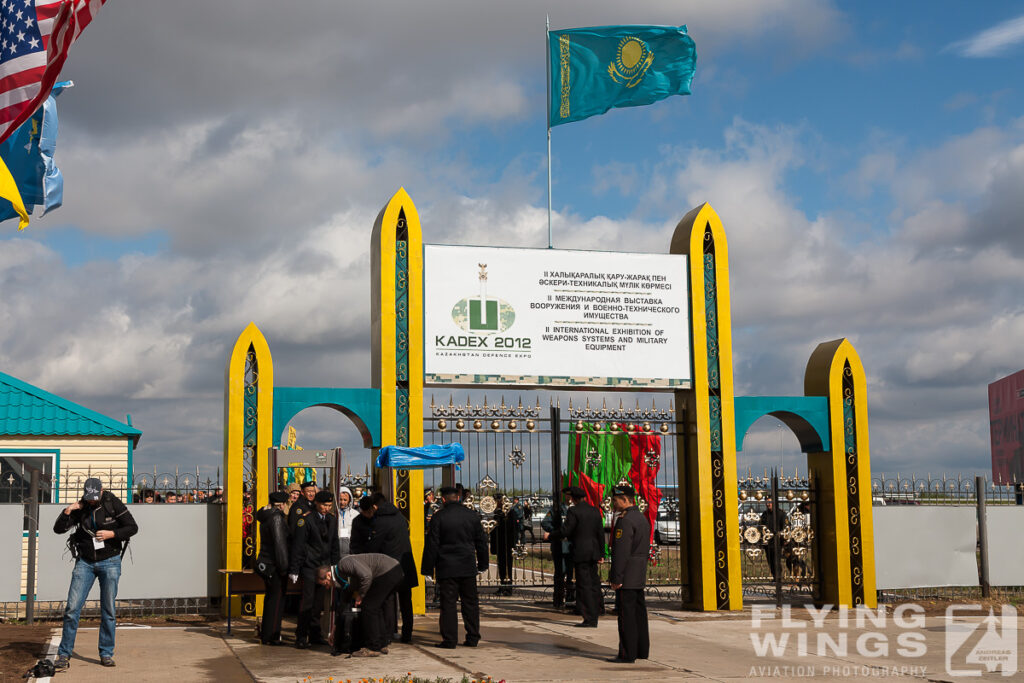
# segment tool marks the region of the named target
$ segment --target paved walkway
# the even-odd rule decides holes
[[[232,636],[227,636],[223,626],[195,628],[118,628],[117,670],[102,669],[95,654],[97,630],[80,630],[77,651],[86,654],[73,660],[71,675],[60,674],[58,681],[213,681],[317,682],[413,675],[423,678],[484,678],[519,683],[547,683],[558,681],[690,680],[741,681],[834,680],[894,678],[940,681],[966,680],[947,675],[945,657],[946,619],[930,616],[921,628],[903,629],[888,618],[884,627],[841,623],[837,618],[826,619],[817,629],[803,612],[804,627],[778,618],[754,626],[750,613],[721,616],[653,609],[651,617],[651,659],[631,666],[605,662],[616,652],[617,636],[615,617],[604,617],[597,629],[574,629],[575,617],[524,606],[486,606],[482,622],[483,640],[478,648],[438,649],[429,646],[437,640],[437,614],[418,618],[412,645],[394,644],[387,656],[370,659],[335,657],[320,649],[300,651],[290,647],[262,647],[252,637],[252,625],[236,621]],[[758,656],[752,640],[752,632],[760,643],[768,633],[779,639],[789,634],[777,656]],[[917,657],[900,656],[895,650],[913,644],[896,640],[912,633]],[[1024,680],[1023,674],[1006,677],[985,672],[983,679]],[[1020,633],[1014,629],[1006,635],[1019,645]],[[846,652],[835,653],[837,643],[847,643]],[[857,639],[865,641],[858,655]]]

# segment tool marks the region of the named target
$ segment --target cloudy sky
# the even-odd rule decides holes
[[[128,412],[144,434],[136,458],[142,469],[215,468],[222,459],[223,373],[230,346],[250,319],[260,326],[272,347],[278,383],[296,386],[368,386],[368,235],[379,208],[403,185],[419,207],[427,242],[540,247],[547,245],[544,15],[554,28],[612,24],[687,24],[700,55],[692,94],[559,127],[553,131],[555,247],[666,252],[674,225],[690,208],[708,200],[721,215],[730,239],[737,395],[801,394],[804,363],[818,342],[847,336],[867,368],[874,471],[984,472],[989,466],[986,384],[1024,367],[1024,232],[1018,224],[1024,208],[1024,17],[1010,4],[935,2],[833,5],[812,0],[666,0],[481,3],[464,0],[358,3],[312,0],[297,6],[236,0],[136,3],[111,0],[73,49],[62,76],[77,83],[59,99],[61,129],[57,159],[66,179],[64,206],[18,234],[15,220],[0,225],[0,370],[120,419]],[[766,417],[754,425],[740,466],[802,462],[794,438]],[[318,408],[294,421],[306,448],[358,447],[358,435],[343,417]]]

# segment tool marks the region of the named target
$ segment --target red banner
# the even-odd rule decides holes
[[[1024,369],[988,385],[992,462],[992,474],[994,483],[1003,485],[1024,482]]]

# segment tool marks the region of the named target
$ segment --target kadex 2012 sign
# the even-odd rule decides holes
[[[522,385],[669,387],[688,388],[692,380],[688,318],[687,263],[686,256],[537,249],[519,249],[428,245],[424,247],[424,353],[425,381],[430,384],[512,383]]]

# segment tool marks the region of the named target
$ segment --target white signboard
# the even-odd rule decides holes
[[[691,381],[687,285],[687,260],[685,256],[600,252],[426,245],[424,249],[424,325],[425,381],[429,384],[498,384],[615,387],[690,387]]]

